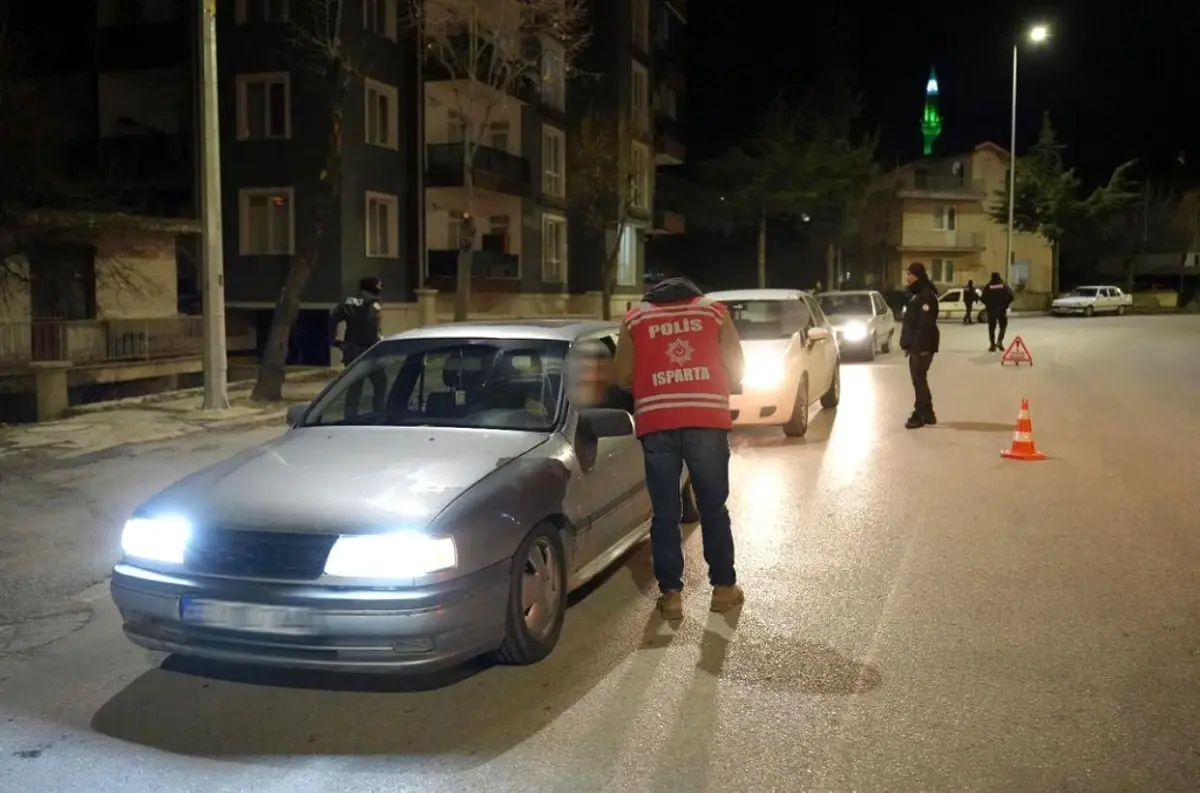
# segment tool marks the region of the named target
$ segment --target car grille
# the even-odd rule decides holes
[[[296,579],[316,579],[322,574],[329,553],[337,536],[220,529],[214,529],[198,533],[192,539],[185,558],[185,566],[189,571],[204,574],[245,577]]]

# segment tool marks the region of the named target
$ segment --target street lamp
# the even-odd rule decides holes
[[[1019,42],[1013,44],[1012,61],[1012,87],[1010,143],[1009,193],[1005,276],[1010,278],[1013,259],[1013,243],[1015,208],[1016,141],[1018,56]],[[1039,24],[1032,27],[1028,32],[1028,39],[1033,44],[1043,44],[1049,39],[1050,33],[1048,25]]]

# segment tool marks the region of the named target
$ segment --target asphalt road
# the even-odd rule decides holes
[[[1088,320],[1014,319],[1034,352],[1034,368],[1001,369],[978,328],[944,326],[943,349],[931,373],[940,427],[904,431],[912,396],[900,354],[845,368],[843,407],[817,416],[805,442],[762,431],[736,436],[732,504],[747,605],[734,616],[708,615],[698,531],[688,538],[688,616],[676,632],[652,618],[653,587],[645,548],[574,604],[557,653],[537,667],[472,669],[432,679],[331,678],[236,671],[153,657],[125,642],[103,581],[125,512],[158,486],[274,432],[202,436],[120,452],[65,468],[5,477],[0,499],[0,791],[178,792],[479,791],[1163,791],[1200,790],[1200,318],[1129,317]],[[1023,395],[1031,400],[1036,441],[1053,459],[1029,464],[1001,460]]]

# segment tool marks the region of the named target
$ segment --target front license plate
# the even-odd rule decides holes
[[[180,604],[181,620],[185,625],[235,631],[296,635],[310,634],[316,629],[313,611],[303,608],[266,606],[222,601],[182,598]]]

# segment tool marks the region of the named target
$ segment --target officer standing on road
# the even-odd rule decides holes
[[[1003,349],[1004,339],[1008,324],[1008,309],[1014,299],[1014,294],[1012,290],[1002,279],[998,272],[992,272],[990,282],[982,288],[982,301],[987,311],[987,316],[989,339],[989,352],[999,351]]]
[[[938,298],[935,287],[928,278],[926,269],[921,262],[913,262],[907,269],[905,275],[909,297],[902,323],[900,345],[908,358],[909,366],[915,397],[913,413],[905,425],[909,430],[937,424],[928,378],[928,373],[934,356],[939,350],[940,332],[937,326]]]
[[[333,347],[342,349],[344,365],[348,367],[358,357],[382,338],[381,325],[381,308],[382,281],[376,277],[365,277],[360,282],[360,295],[348,297],[330,313],[330,333]],[[337,335],[338,325],[345,323],[344,337],[339,340]]]
[[[973,307],[979,296],[975,288],[972,280],[968,280],[963,292],[963,299],[966,307],[963,324],[973,324]]]
[[[744,595],[736,580],[731,522],[726,503],[729,493],[730,434],[732,427],[730,396],[734,385],[742,382],[743,358],[740,341],[731,317],[722,304],[704,296],[691,280],[670,277],[649,290],[642,301],[625,315],[615,354],[618,383],[632,388],[636,432],[643,445],[646,481],[653,509],[651,537],[654,570],[661,594],[656,604],[665,620],[682,619],[683,574],[681,481],[686,463],[700,515],[704,552],[713,589],[710,606],[712,612],[726,612],[744,602]]]

